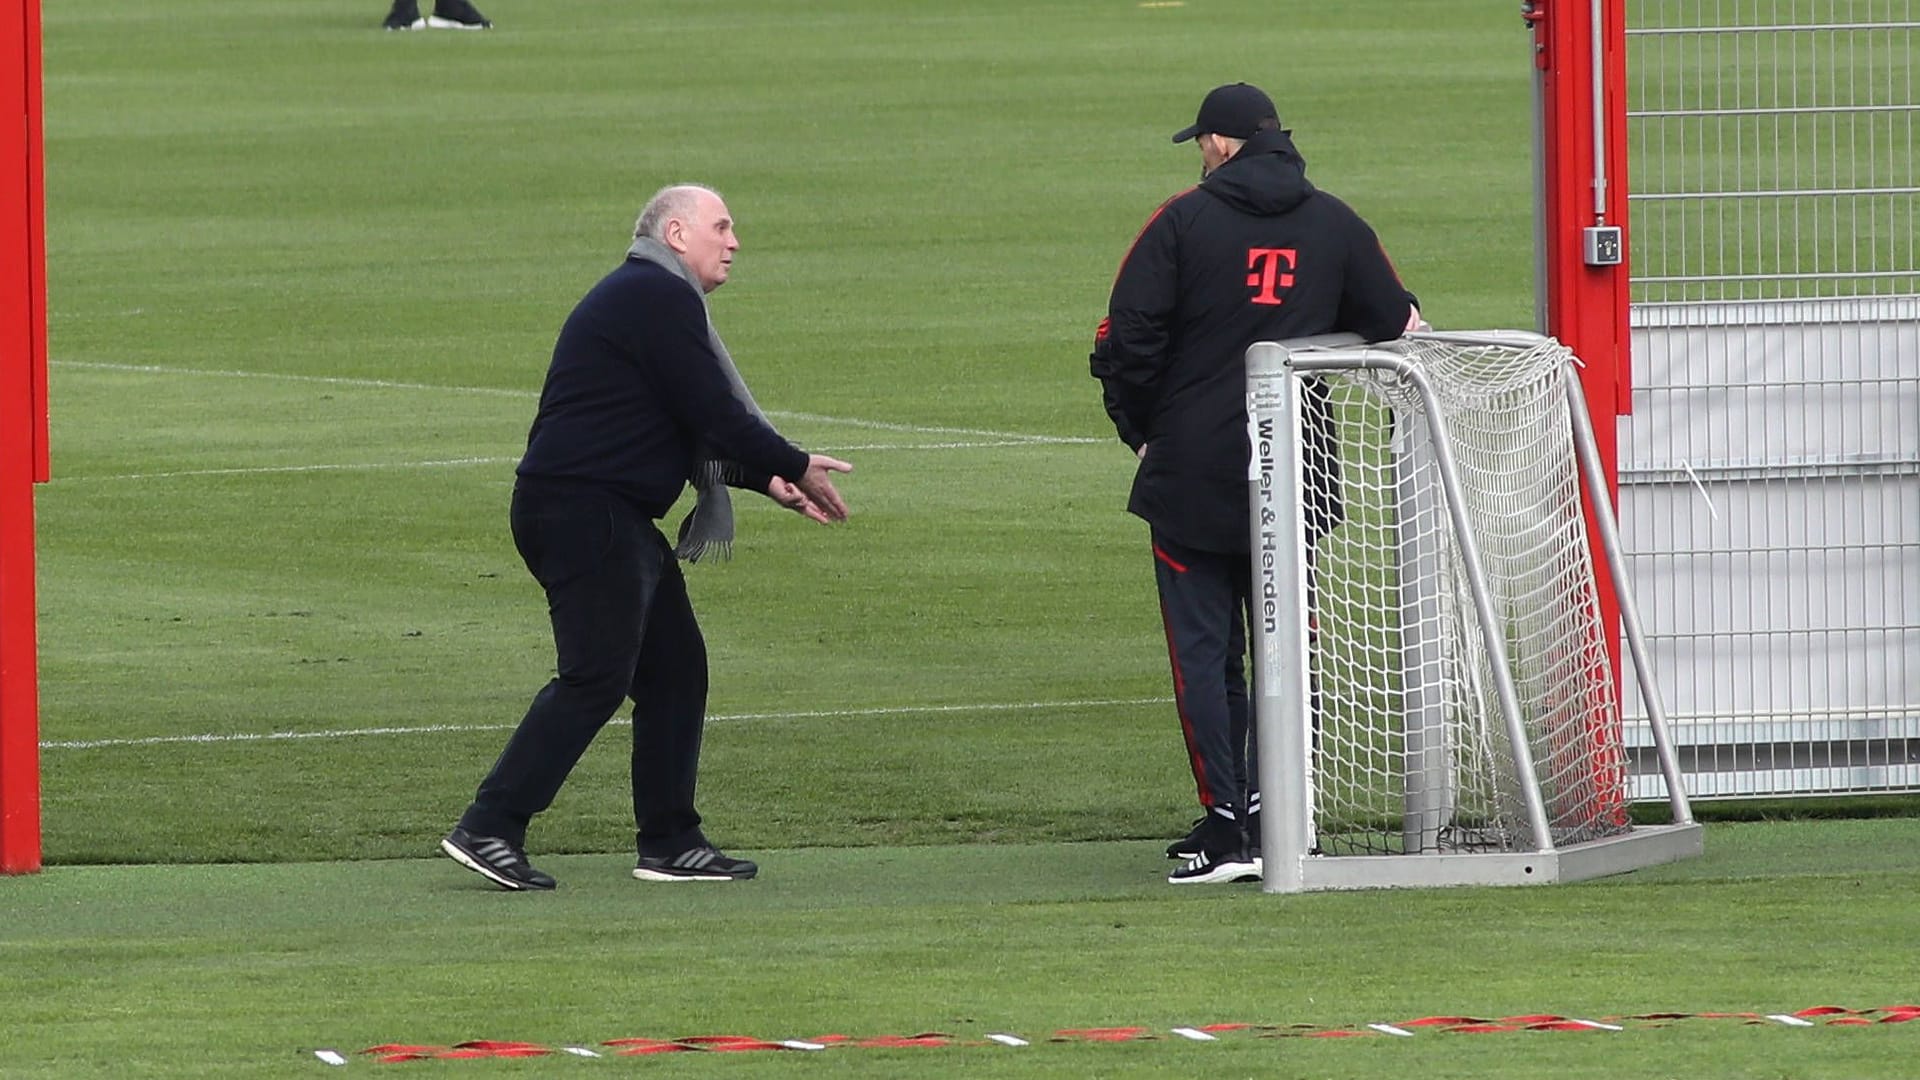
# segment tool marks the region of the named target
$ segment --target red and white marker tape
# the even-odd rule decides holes
[[[1820,1005],[1790,1013],[1728,1012],[1657,1012],[1593,1019],[1546,1014],[1487,1017],[1435,1015],[1392,1023],[1383,1022],[1341,1027],[1302,1023],[1288,1024],[1222,1023],[1174,1027],[1162,1032],[1143,1026],[1060,1029],[1045,1038],[1053,1043],[1106,1043],[1162,1040],[1168,1035],[1199,1043],[1223,1042],[1222,1035],[1258,1038],[1341,1038],[1379,1036],[1411,1038],[1432,1034],[1478,1034],[1520,1032],[1622,1032],[1632,1029],[1666,1027],[1682,1021],[1733,1020],[1748,1025],[1774,1024],[1800,1028],[1872,1026],[1920,1020],[1920,1005],[1893,1005],[1862,1009]],[[606,1040],[595,1048],[569,1044],[556,1049],[529,1042],[476,1040],[450,1045],[383,1044],[360,1051],[360,1056],[381,1063],[429,1059],[467,1059],[540,1056],[558,1054],[587,1058],[691,1052],[820,1051],[837,1048],[1030,1047],[1031,1039],[1008,1032],[989,1033],[981,1039],[963,1039],[940,1031],[859,1037],[840,1034],[771,1040],[739,1035],[706,1035],[664,1039],[634,1037]],[[315,1059],[332,1066],[346,1066],[350,1059],[333,1049],[312,1050]]]

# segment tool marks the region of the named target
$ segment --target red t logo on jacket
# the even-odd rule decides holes
[[[1257,290],[1251,302],[1264,305],[1279,305],[1283,302],[1274,290],[1288,288],[1294,283],[1294,274],[1283,271],[1281,265],[1284,259],[1285,271],[1295,270],[1296,249],[1264,248],[1251,248],[1248,252],[1248,275],[1245,284]]]

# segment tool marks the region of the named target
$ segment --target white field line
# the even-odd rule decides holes
[[[1071,441],[1097,442],[1101,439],[1060,437],[968,428],[914,425],[792,411],[768,411],[769,416],[794,420],[852,426],[887,431],[918,434],[942,434],[994,439],[1007,439],[1038,442]]]
[[[512,730],[517,724],[440,724],[315,731],[289,731],[265,733],[213,733],[152,737],[41,741],[41,750],[82,750],[129,747],[296,741]],[[876,707],[851,709],[721,714],[707,717],[711,723],[764,720],[792,720],[965,713],[1024,712],[1061,709],[1150,705],[1171,703],[1171,696],[1127,699],[1093,699],[1038,702]],[[629,719],[615,718],[610,725],[631,724]]]
[[[1087,445],[1117,442],[1117,439],[1080,436],[1022,436],[1018,438],[936,443],[883,443],[828,446],[817,452],[847,453],[853,452],[966,449],[1053,445]]]
[[[470,457],[434,461],[314,464],[282,466],[237,467],[56,477],[55,483],[62,484],[85,481],[115,481],[161,479],[192,477],[281,474],[400,469],[426,469],[514,463],[520,459],[513,457]]]
[[[533,400],[539,396],[535,392],[519,389],[441,385],[356,377],[343,377],[235,370],[178,368],[160,365],[141,365],[94,361],[54,360],[49,363],[54,367],[142,374],[273,380],[375,389],[410,390],[497,396]]]
[[[424,461],[312,464],[279,466],[235,467],[55,477],[57,484],[89,481],[122,481],[224,476],[450,468],[518,463],[518,457],[467,457]],[[995,440],[929,443],[888,443],[831,445],[814,448],[814,452],[832,455],[870,452],[931,451],[1103,443],[1110,440],[1086,437],[1047,437]]]
[[[420,391],[498,396],[529,400],[537,400],[537,392],[517,389],[444,385],[366,378],[212,369],[196,369],[90,361],[56,360],[52,366],[129,373],[274,380],[375,389]],[[914,434],[970,436],[978,438],[1047,444],[1077,442],[1102,442],[1107,440],[1087,437],[1066,437],[994,430],[911,424],[792,411],[767,410],[768,417]]]

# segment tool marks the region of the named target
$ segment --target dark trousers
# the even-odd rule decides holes
[[[459,822],[475,834],[503,837],[521,845],[531,818],[546,809],[592,740],[629,696],[634,700],[631,781],[638,842],[646,854],[671,854],[697,841],[700,819],[693,803],[708,687],[707,655],[680,569],[664,536],[647,516],[612,494],[515,491],[511,511],[512,534],[523,561],[546,592],[557,657],[557,675],[538,694]]]
[[[1168,645],[1176,704],[1201,805],[1233,809],[1237,813],[1257,804],[1257,750],[1251,732],[1246,659],[1251,613],[1251,561],[1247,555],[1210,552],[1184,547],[1155,530],[1151,535],[1159,598]]]

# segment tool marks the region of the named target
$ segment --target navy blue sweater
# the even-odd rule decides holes
[[[696,445],[703,437],[719,456],[739,465],[748,474],[738,485],[763,489],[772,475],[795,479],[803,474],[809,458],[735,398],[710,344],[704,306],[695,288],[656,263],[630,258],[595,285],[575,307],[559,333],[525,452],[517,470],[521,488],[537,490],[593,486],[612,490],[655,519],[666,514],[690,477]]]

